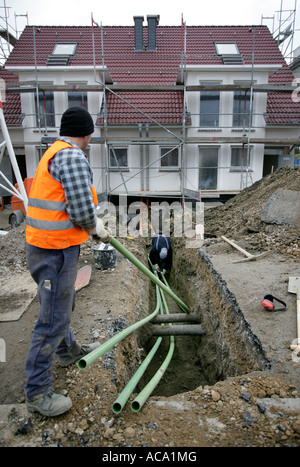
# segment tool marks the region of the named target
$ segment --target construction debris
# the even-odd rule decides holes
[[[224,236],[220,237],[236,249],[242,253],[246,256],[246,258],[241,260],[235,261],[234,262],[234,263],[246,261],[255,261],[260,258],[267,255],[269,253],[267,252],[266,252],[256,255],[250,253],[245,250],[236,244],[231,240],[228,239]]]

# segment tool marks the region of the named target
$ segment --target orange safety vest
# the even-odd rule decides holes
[[[27,243],[41,248],[50,249],[62,249],[81,244],[88,240],[89,236],[87,230],[84,230],[72,223],[66,210],[66,200],[64,191],[61,183],[55,180],[48,172],[48,163],[54,156],[60,150],[73,147],[71,144],[57,140],[45,153],[39,163],[29,193],[26,220],[26,239]],[[94,204],[97,205],[98,201],[94,184],[91,189]]]

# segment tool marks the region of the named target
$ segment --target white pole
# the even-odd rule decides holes
[[[6,124],[4,116],[2,103],[1,94],[0,95],[0,120],[1,128],[4,140],[5,140],[7,149],[10,159],[14,172],[18,185],[19,191],[20,191],[23,203],[24,203],[25,211],[27,211],[28,200],[26,192],[17,162],[13,148],[9,134]]]

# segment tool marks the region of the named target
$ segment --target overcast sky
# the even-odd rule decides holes
[[[4,16],[4,4],[9,8],[9,22],[15,29],[15,13],[17,16],[17,29],[22,30],[27,19],[19,15],[28,14],[29,25],[91,25],[91,15],[98,24],[117,26],[120,25],[133,26],[133,16],[141,15],[146,19],[147,15],[160,15],[160,20],[159,24],[164,26],[171,25],[180,25],[182,16],[187,25],[250,25],[261,24],[262,16],[274,18],[275,28],[279,27],[279,9],[284,10],[282,20],[286,19],[290,12],[295,10],[300,0],[248,0],[244,2],[240,0],[174,0],[170,1],[162,0],[151,0],[148,4],[140,0],[116,0],[112,1],[90,0],[80,1],[68,0],[0,0],[1,10],[1,16]],[[300,45],[300,19],[297,11],[296,18],[294,41],[294,48]],[[267,25],[272,33],[273,19],[266,19],[262,22]]]

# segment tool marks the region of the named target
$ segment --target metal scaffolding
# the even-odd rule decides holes
[[[176,195],[184,201],[186,196],[190,197],[201,198],[201,189],[190,190],[186,188],[187,170],[199,170],[199,167],[186,167],[185,163],[187,147],[191,144],[212,144],[236,143],[241,145],[243,150],[245,166],[241,167],[241,189],[252,183],[249,167],[249,153],[251,145],[259,144],[285,146],[292,147],[298,143],[299,139],[281,138],[276,140],[272,139],[253,137],[252,132],[257,128],[253,124],[254,111],[253,106],[253,98],[255,93],[291,93],[295,88],[290,85],[259,85],[255,83],[254,70],[255,57],[254,55],[255,27],[253,27],[251,79],[245,84],[216,84],[186,85],[187,68],[186,63],[186,24],[182,22],[183,38],[183,47],[179,74],[182,83],[175,86],[143,85],[126,85],[106,84],[106,71],[102,24],[98,24],[92,17],[93,64],[94,72],[94,85],[76,84],[76,91],[103,93],[102,108],[103,122],[101,128],[103,132],[103,137],[92,139],[91,144],[101,144],[104,149],[104,165],[95,168],[104,170],[105,184],[105,190],[103,194],[106,198],[113,194],[120,186],[124,186],[125,192],[129,194],[127,184],[132,178],[140,176],[152,169],[154,165],[174,149],[178,149],[181,154],[181,165],[178,169],[181,181],[180,192]],[[187,93],[206,91],[228,92],[240,91],[250,96],[248,120],[249,124],[240,129],[243,136],[229,137],[208,136],[202,137],[187,137],[187,130],[192,128],[189,120],[196,115],[190,115],[187,109]],[[183,100],[184,106],[181,117],[181,123],[172,132],[171,125],[162,124],[154,117],[144,112],[138,107],[123,97],[121,92],[163,92],[170,91],[183,93]],[[138,114],[146,118],[149,123],[145,127],[156,127],[165,132],[165,137],[154,138],[142,135],[141,126],[137,137],[112,137],[109,133],[110,127],[107,117],[107,97],[109,93],[124,102]],[[35,55],[36,81],[20,81],[17,86],[12,84],[7,86],[6,93],[35,93],[38,99],[39,92],[63,92],[74,91],[74,85],[51,85],[38,81],[36,47],[34,51]],[[119,165],[115,151],[116,146],[122,144],[141,145],[141,166],[129,168],[138,170],[125,179],[123,172]],[[111,190],[110,186],[110,177],[109,154],[110,148],[116,163],[116,167],[120,174],[122,182]],[[102,80],[98,79],[96,71],[96,38],[95,29],[100,30],[101,46]],[[170,149],[154,161],[149,162],[149,146],[159,144],[169,145]],[[39,145],[44,147],[52,143],[52,138],[43,137],[38,141],[24,142],[24,145],[31,144]],[[146,197],[152,195],[146,190],[139,190],[138,193]],[[142,154],[143,148],[146,148],[146,164],[142,164],[143,160]],[[228,169],[228,167],[222,167],[218,166],[217,169]],[[33,26],[34,40],[35,41],[35,30]],[[38,121],[40,126],[40,119],[38,114]]]

